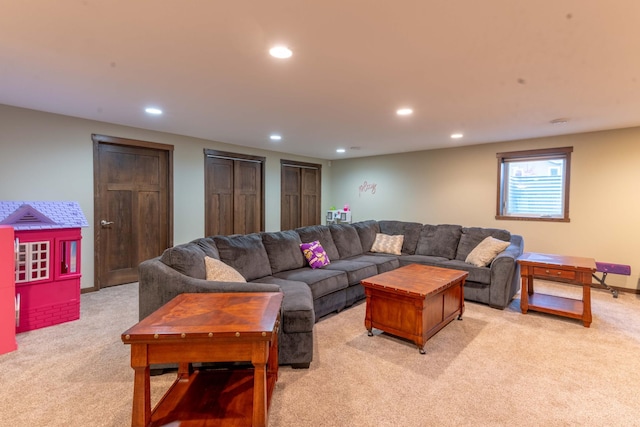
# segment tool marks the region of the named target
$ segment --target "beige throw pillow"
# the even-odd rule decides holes
[[[478,267],[485,267],[493,261],[497,255],[504,251],[510,244],[510,242],[503,241],[489,236],[479,243],[469,254],[464,261]]]
[[[245,278],[236,270],[230,266],[217,259],[212,258],[208,256],[205,256],[206,280],[213,281],[238,282],[246,282]]]
[[[397,255],[401,255],[401,251],[403,243],[404,237],[403,235],[388,235],[380,233],[377,233],[373,244],[370,251],[373,252],[387,253]]]

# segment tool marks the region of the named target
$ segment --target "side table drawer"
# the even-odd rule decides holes
[[[539,267],[533,267],[533,275],[540,277],[559,278],[569,280],[576,280],[576,272],[574,271],[565,270],[549,268]]]

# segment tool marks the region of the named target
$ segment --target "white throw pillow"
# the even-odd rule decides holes
[[[206,280],[213,281],[236,282],[246,282],[246,280],[237,270],[217,259],[212,258],[208,256],[205,256]]]
[[[401,251],[403,243],[404,237],[403,235],[388,235],[380,233],[377,233],[373,244],[370,251],[373,252],[387,253],[397,255],[401,255]]]
[[[469,254],[464,261],[478,267],[485,267],[493,261],[497,255],[504,251],[510,244],[510,242],[503,241],[489,236],[479,243]]]

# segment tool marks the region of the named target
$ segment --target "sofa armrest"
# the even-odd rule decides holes
[[[179,272],[165,264],[158,257],[142,262],[139,266],[139,321],[146,317],[179,294],[186,293],[242,292],[279,292],[280,288],[276,284],[209,281],[190,277]]]
[[[495,308],[499,308],[504,309],[511,301],[517,291],[520,277],[519,270],[519,265],[516,261],[519,256],[523,253],[524,248],[524,244],[522,236],[516,235],[511,235],[511,244],[501,253],[494,259],[490,266],[491,272],[491,285],[489,299],[489,305]]]

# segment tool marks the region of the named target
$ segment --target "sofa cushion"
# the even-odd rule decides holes
[[[447,268],[458,270],[467,271],[469,275],[466,280],[465,285],[467,281],[468,282],[472,282],[479,283],[485,285],[491,285],[491,269],[487,267],[477,267],[459,260],[446,260],[437,266]]]
[[[313,269],[321,268],[330,264],[330,260],[327,255],[319,241],[312,241],[314,242],[300,244],[300,248],[306,259],[309,266]]]
[[[402,248],[404,239],[404,235],[390,235],[378,233],[370,251],[376,253],[384,253],[396,255],[401,255]]]
[[[269,263],[269,259],[260,235],[256,233],[245,235],[219,236],[214,236],[215,243],[218,249],[221,261],[237,270],[248,281],[258,278],[271,275],[271,267]]]
[[[166,249],[161,256],[161,261],[168,266],[185,275],[198,279],[205,279],[206,275],[205,264],[204,260],[205,254],[199,245],[192,243],[186,243]]]
[[[318,240],[319,241],[331,261],[341,258],[335,245],[330,231],[328,226],[318,225],[312,226],[302,227],[295,230],[299,235],[302,242],[307,243]]]
[[[206,280],[211,281],[238,282],[246,282],[243,276],[236,270],[219,260],[205,255]]]
[[[324,269],[311,269],[306,267],[300,269],[284,271],[274,275],[274,277],[288,280],[301,281],[306,283],[311,290],[314,300],[348,287],[347,274],[343,271]]]
[[[404,235],[404,240],[402,249],[402,253],[413,255],[415,252],[417,244],[423,225],[419,223],[411,222],[387,220],[379,221],[378,222],[380,229],[380,233],[391,235]]]
[[[396,256],[385,254],[377,254],[365,253],[367,254],[358,255],[348,259],[350,260],[375,264],[377,268],[377,275],[394,269],[399,268],[400,264],[399,262],[399,258]]]
[[[271,276],[257,279],[253,283],[266,283],[275,284],[279,286],[284,294],[284,298],[282,304],[282,328],[285,333],[294,333],[311,332],[315,323],[315,317],[312,294],[310,288],[305,282],[293,281],[278,278]]]
[[[350,224],[357,231],[361,244],[363,252],[369,252],[372,245],[375,239],[376,234],[380,232],[380,228],[376,220],[368,220],[354,223]]]
[[[218,251],[214,241],[213,237],[207,237],[203,238],[199,238],[191,242],[198,245],[203,251],[206,255],[212,258],[220,259]]]
[[[404,266],[416,263],[417,264],[432,266],[443,266],[443,263],[450,260],[448,258],[432,256],[424,255],[419,255],[405,255],[398,257],[400,266]]]
[[[481,241],[469,254],[465,260],[466,263],[469,263],[478,267],[484,267],[491,263],[496,256],[507,248],[510,243],[489,236]]]
[[[367,262],[350,260],[337,260],[326,267],[327,269],[343,271],[347,274],[348,285],[352,285],[359,284],[361,280],[378,274],[377,267],[375,264]]]
[[[299,234],[292,230],[273,232],[266,232],[261,234],[262,241],[268,256],[272,274],[282,271],[293,269],[301,268],[307,265],[304,257],[300,249],[301,240]]]
[[[510,241],[511,235],[509,231],[500,229],[472,227],[462,227],[462,234],[458,245],[455,260],[465,261],[470,252],[483,240],[490,236],[505,241]]]
[[[331,224],[329,227],[334,243],[335,244],[341,259],[358,255],[363,253],[363,250],[358,233],[354,227],[348,224]]]
[[[462,232],[462,226],[445,224],[437,225],[433,225],[425,224],[421,230],[415,253],[417,255],[423,255],[441,257],[449,259],[455,259],[458,245]]]

